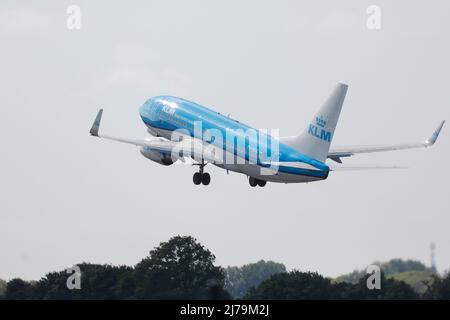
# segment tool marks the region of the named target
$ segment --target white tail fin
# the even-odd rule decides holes
[[[339,117],[348,87],[346,84],[338,83],[334,90],[316,114],[306,129],[300,134],[296,136],[286,137],[280,138],[280,142],[290,146],[302,153],[319,161],[325,162]]]

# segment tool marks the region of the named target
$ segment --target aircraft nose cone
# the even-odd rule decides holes
[[[151,105],[153,101],[153,98],[151,98],[146,101],[140,106],[139,111],[140,115],[143,116],[144,114],[148,113]]]

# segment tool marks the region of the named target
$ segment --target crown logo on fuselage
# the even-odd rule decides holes
[[[325,128],[327,122],[326,121],[322,116],[318,116],[317,118],[316,116],[316,122],[317,126],[322,127],[320,128]]]
[[[329,143],[331,142],[332,134],[332,132],[325,129],[327,122],[324,117],[320,116],[317,116],[315,120],[315,124],[310,124],[308,130],[308,134],[309,134],[321,140],[325,141]]]

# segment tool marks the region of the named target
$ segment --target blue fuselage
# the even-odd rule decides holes
[[[312,166],[313,170],[288,165],[279,167],[280,174],[302,176],[314,178],[310,181],[326,179],[330,170],[326,164],[306,156],[293,148],[279,142],[265,133],[198,104],[180,98],[169,96],[157,96],[146,101],[140,108],[140,116],[150,131],[159,134],[163,132],[168,133],[180,130],[193,137],[202,139],[208,143],[232,153],[238,157],[249,160],[252,154],[261,155],[261,141],[264,142],[265,157],[275,158],[280,163],[303,163]],[[254,135],[245,135],[245,148],[240,148],[236,145],[231,146],[227,144],[228,139],[216,139],[211,136],[211,132],[220,133],[224,138],[231,133],[237,136],[250,131],[258,133]],[[260,166],[265,166],[267,158],[263,159],[258,156],[256,163]],[[277,144],[276,148],[273,147],[274,140]],[[255,153],[251,152],[252,148],[256,148]],[[225,168],[233,170],[232,166]]]

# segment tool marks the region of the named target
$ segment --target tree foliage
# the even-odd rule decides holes
[[[386,276],[391,275],[397,273],[412,271],[432,271],[432,269],[425,266],[422,262],[408,259],[409,260],[397,259],[392,259],[387,262],[383,263],[374,263],[381,266],[381,268],[386,275]]]
[[[81,271],[81,288],[71,290],[66,286],[70,275],[67,271],[51,272],[38,281],[28,282],[21,279],[12,279],[5,285],[5,281],[0,281],[0,300],[3,286],[4,299],[214,299],[231,298],[224,286],[237,298],[252,299],[417,299],[421,298],[432,299],[450,299],[450,274],[442,278],[435,274],[423,283],[427,284],[423,294],[417,293],[407,282],[406,274],[411,273],[415,275],[430,272],[423,264],[413,261],[392,260],[382,265],[381,282],[381,289],[368,290],[367,285],[368,275],[360,271],[355,271],[351,274],[352,283],[335,281],[314,272],[303,272],[297,271],[287,272],[284,264],[263,261],[238,267],[227,267],[226,272],[220,267],[215,265],[215,256],[195,239],[191,237],[176,236],[156,247],[134,267],[83,263],[78,265]]]
[[[68,289],[67,280],[70,275],[65,271],[53,272],[48,274],[36,283],[30,283],[16,278],[7,283],[5,299],[184,299],[229,298],[228,293],[223,289],[224,279],[224,273],[221,267],[214,266],[215,256],[192,237],[176,236],[167,242],[163,242],[146,257],[134,267],[91,264],[83,263],[78,265],[81,271],[81,289]]]
[[[405,282],[413,288],[418,294],[423,294],[428,287],[424,284],[433,280],[433,276],[437,272],[432,268],[425,266],[422,262],[414,260],[392,259],[387,262],[375,262],[372,264],[378,265],[386,277]],[[335,279],[336,282],[346,282],[352,284],[358,283],[360,279],[366,276],[366,270],[354,270],[353,272],[340,276]]]
[[[4,296],[6,290],[7,282],[5,280],[1,279],[0,280],[0,298],[1,300]]]
[[[428,271],[406,271],[392,274],[387,277],[392,278],[396,280],[405,282],[413,288],[416,292],[420,294],[424,294],[428,288],[428,284],[432,283],[436,277],[435,273]]]
[[[265,281],[255,288],[251,288],[245,298],[248,299],[274,299],[278,300],[293,299],[356,299],[360,300],[377,299],[418,299],[419,295],[408,285],[404,282],[385,277],[383,273],[381,276],[381,289],[368,289],[367,284],[367,276],[362,278],[355,284],[351,284],[343,282],[337,283],[316,273],[295,271],[282,274],[277,274]]]
[[[222,268],[214,265],[215,257],[209,250],[205,248],[192,237],[183,237],[177,236],[166,242],[161,243],[159,247],[151,251],[149,256],[136,265],[134,277],[136,281],[135,297],[141,299],[193,299],[222,298],[229,297],[227,293],[223,290],[224,280],[224,273]]]
[[[336,299],[340,298],[341,291],[347,286],[345,283],[337,284],[333,284],[330,279],[325,278],[317,273],[313,272],[309,272],[291,271],[293,272],[276,274],[264,281],[257,287],[251,288],[245,296],[244,299],[273,299],[277,300],[294,299]]]
[[[231,266],[225,269],[226,278],[225,281],[225,289],[235,298],[239,298],[243,297],[249,288],[258,286],[263,281],[275,274],[287,272],[284,264],[268,261],[261,260],[257,262],[245,265],[241,267]]]
[[[7,284],[5,294],[5,299],[20,300],[28,299],[32,298],[31,296],[32,288],[32,284],[21,279],[17,278],[10,280]]]
[[[367,280],[370,275],[366,275],[359,280],[356,284],[349,284],[346,288],[341,297],[347,299],[370,300],[411,300],[419,298],[419,294],[415,292],[413,288],[404,282],[393,279],[385,276],[384,271],[381,274],[381,288],[369,290],[367,286]]]
[[[424,298],[429,299],[431,299],[450,300],[450,273],[445,276],[447,277],[442,278],[435,276],[434,275],[434,280],[430,283],[428,283],[428,287],[426,292],[424,294]]]

